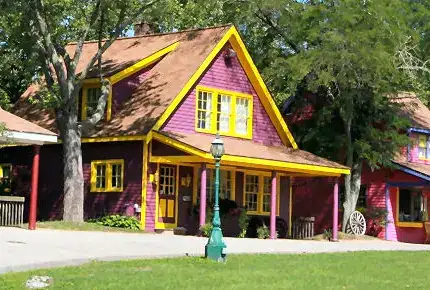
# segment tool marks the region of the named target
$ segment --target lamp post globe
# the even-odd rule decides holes
[[[215,189],[214,198],[214,213],[212,223],[212,230],[207,243],[205,247],[205,257],[214,260],[218,262],[224,262],[226,259],[226,254],[225,252],[226,246],[223,240],[222,232],[221,227],[221,223],[219,209],[219,179],[220,163],[221,159],[225,152],[224,144],[220,137],[218,132],[215,139],[211,144],[210,151],[215,160],[215,178],[214,191]]]

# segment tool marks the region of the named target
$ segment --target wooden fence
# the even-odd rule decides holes
[[[0,226],[22,226],[23,222],[24,208],[24,204],[25,198],[16,196],[0,196]]]
[[[314,229],[315,217],[300,217],[293,222],[292,233],[292,238],[295,239],[305,239],[312,238],[314,235]]]

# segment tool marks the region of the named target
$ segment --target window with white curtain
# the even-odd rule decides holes
[[[197,119],[197,128],[208,130],[212,129],[211,128],[212,110],[212,94],[213,93],[209,92],[200,91],[198,94]]]
[[[230,130],[231,107],[231,96],[229,95],[220,94],[218,95],[217,112],[217,130],[220,132],[224,133],[228,133]]]
[[[231,91],[228,91],[203,87],[197,87],[197,94],[196,117],[196,131],[210,133],[214,134],[218,132],[224,135],[246,138],[250,139],[252,136],[252,106],[253,96]]]

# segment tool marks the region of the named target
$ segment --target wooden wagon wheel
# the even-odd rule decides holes
[[[356,211],[354,211],[350,216],[348,222],[347,229],[346,227],[346,232],[349,234],[360,235],[364,235],[366,231],[366,221],[364,217],[360,212]]]

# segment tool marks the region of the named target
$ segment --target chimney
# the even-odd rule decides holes
[[[141,22],[143,23],[138,23],[134,24],[134,36],[136,36],[152,34],[156,31],[154,31],[154,26],[149,23],[145,22]]]

